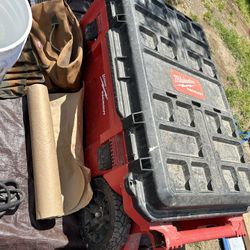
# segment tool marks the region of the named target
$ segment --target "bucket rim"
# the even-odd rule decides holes
[[[32,13],[31,8],[27,0],[23,0],[27,8],[28,14],[28,24],[27,24],[25,32],[18,40],[11,44],[3,48],[0,48],[0,53],[7,52],[14,49],[16,47],[24,42],[27,38],[31,30],[32,26]]]

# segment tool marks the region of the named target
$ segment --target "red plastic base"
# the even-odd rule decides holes
[[[244,223],[242,217],[232,217],[234,218],[222,219],[218,219],[217,223],[224,220],[224,225],[218,226],[199,228],[194,229],[186,230],[177,229],[177,227],[172,225],[168,225],[150,226],[147,233],[152,243],[152,247],[151,249],[155,250],[159,249],[163,249],[167,250],[180,248],[186,244],[203,241],[211,240],[221,238],[225,238],[238,237],[245,236],[245,232]],[[138,232],[130,235],[128,241],[122,250],[138,250],[141,237],[144,232]],[[155,242],[152,232],[157,232],[161,234],[164,241],[159,242]],[[193,221],[186,221],[185,224],[187,227],[193,224]],[[213,222],[216,219],[212,219]]]

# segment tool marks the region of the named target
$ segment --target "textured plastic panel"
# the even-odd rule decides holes
[[[223,89],[219,81],[217,71],[211,58],[211,54],[206,37],[201,26],[160,0],[132,0],[116,1],[106,1],[110,20],[110,30],[108,34],[113,71],[115,95],[118,111],[124,122],[124,127],[126,135],[129,164],[129,175],[127,179],[127,189],[133,198],[135,205],[148,220],[176,220],[195,217],[196,218],[241,213],[245,211],[250,203],[250,169],[240,144],[231,112]]]

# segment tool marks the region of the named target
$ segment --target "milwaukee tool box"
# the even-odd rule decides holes
[[[160,0],[132,0],[110,1],[95,0],[81,22],[86,44],[87,55],[85,59],[84,79],[85,83],[85,118],[86,122],[85,155],[86,165],[91,169],[93,177],[102,177],[115,193],[122,197],[125,214],[142,228],[146,225],[161,225],[172,222],[213,218],[220,217],[227,218],[241,214],[246,211],[250,203],[250,169],[240,143],[233,117],[217,72],[211,57],[211,52],[202,27]]]

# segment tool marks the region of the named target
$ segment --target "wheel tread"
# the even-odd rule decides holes
[[[103,190],[105,194],[109,195],[108,200],[112,202],[111,206],[113,207],[113,217],[112,217],[114,220],[112,224],[113,224],[113,230],[111,238],[101,246],[93,243],[92,244],[88,244],[88,249],[91,250],[103,250],[101,249],[110,250],[118,250],[126,243],[129,233],[131,226],[131,222],[130,218],[126,215],[123,209],[122,197],[120,196],[111,189],[107,183],[103,178],[96,178],[93,182],[93,188],[98,187],[98,188]],[[87,237],[81,232],[81,234],[85,243],[89,242],[86,242]],[[85,228],[84,227],[84,222],[81,218],[82,224],[83,222],[82,228]],[[82,213],[83,214],[84,213],[84,209],[83,208]],[[85,217],[83,216],[80,217],[83,218]],[[83,229],[81,230],[84,231]]]

